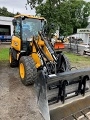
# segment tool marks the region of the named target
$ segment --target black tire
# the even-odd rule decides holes
[[[60,61],[60,62],[57,66],[59,74],[61,72],[70,71],[71,69],[71,65],[68,59],[65,55],[62,54],[58,62]]]
[[[33,60],[30,56],[23,56],[20,58],[19,65],[19,72],[21,80],[21,81],[25,86],[32,85],[37,78],[37,70],[35,64]],[[23,64],[24,68],[24,72],[25,72],[23,79],[20,72],[20,65]]]
[[[69,59],[64,55],[63,55],[65,62],[66,66],[66,70],[64,71],[70,71],[71,69],[71,65]]]
[[[15,58],[15,57],[13,56],[17,54],[15,50],[12,48],[10,48],[9,51],[9,59],[10,67],[18,67],[18,62]]]

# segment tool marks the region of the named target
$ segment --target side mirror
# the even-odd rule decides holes
[[[18,20],[14,19],[12,21],[13,26],[16,26],[17,25],[17,21]]]

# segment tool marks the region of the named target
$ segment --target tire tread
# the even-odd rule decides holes
[[[35,64],[33,60],[30,56],[24,56],[20,58],[20,60],[19,64],[22,62],[24,64],[25,70],[25,78],[23,79],[21,78],[22,83],[26,86],[33,84],[34,82],[37,78],[37,70]]]

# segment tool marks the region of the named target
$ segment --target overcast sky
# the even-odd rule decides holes
[[[27,2],[27,0],[0,0],[0,7],[4,7],[3,6],[7,8],[9,12],[10,11],[15,13],[18,12],[25,14],[33,14],[31,15],[35,14],[35,10],[30,10],[30,8],[31,7],[27,6],[28,9],[26,11],[25,5]]]
[[[14,13],[19,12],[23,14],[28,14],[35,15],[35,10],[31,10],[29,6],[26,7],[28,8],[26,11],[25,5],[27,1],[28,0],[0,0],[0,7],[4,7],[3,6],[7,8],[9,12],[10,11]],[[84,0],[88,2],[90,1],[90,0]]]

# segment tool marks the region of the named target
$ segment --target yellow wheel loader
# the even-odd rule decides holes
[[[19,72],[22,83],[27,86],[34,83],[35,88],[37,95],[37,101],[40,111],[42,115],[45,120],[81,120],[81,118],[86,120],[90,119],[90,96],[89,98],[90,90],[90,83],[89,79],[90,73],[90,69],[75,70],[71,70],[71,67],[69,62],[65,55],[60,51],[54,51],[54,50],[47,38],[45,34],[45,27],[46,22],[45,18],[28,15],[17,15],[13,20],[14,32],[12,38],[10,50],[9,52],[10,64],[11,67],[15,67],[19,66]]]

